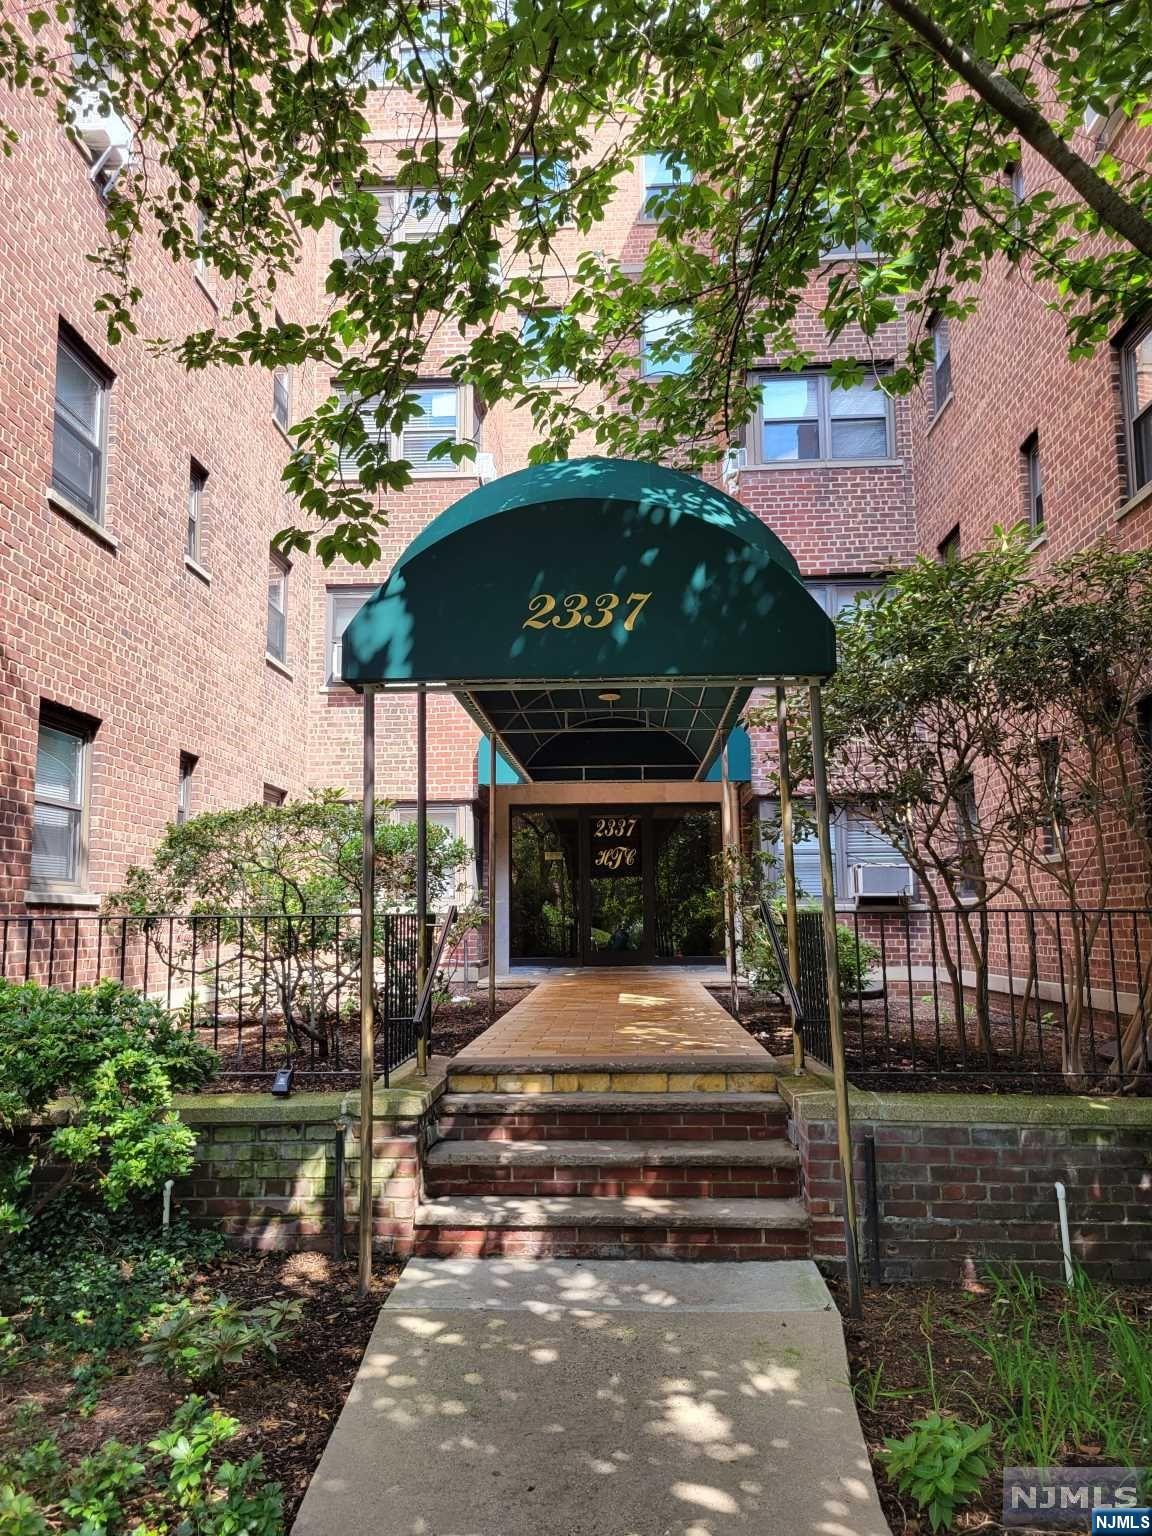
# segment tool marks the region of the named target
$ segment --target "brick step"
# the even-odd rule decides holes
[[[799,1199],[657,1199],[650,1196],[584,1198],[472,1196],[428,1200],[416,1207],[413,1243],[416,1254],[443,1256],[488,1255],[559,1257],[636,1257],[740,1260],[808,1257],[808,1216]]]
[[[437,1143],[427,1155],[425,1177],[429,1195],[450,1197],[471,1195],[611,1197],[650,1196],[661,1198],[776,1198],[796,1195],[798,1154],[784,1139],[731,1141],[667,1142],[580,1140],[569,1141],[481,1140],[460,1139]]]
[[[500,1140],[553,1140],[730,1141],[784,1137],[788,1110],[777,1094],[688,1093],[659,1095],[621,1094],[547,1094],[447,1093],[437,1105],[439,1133],[445,1139]]]

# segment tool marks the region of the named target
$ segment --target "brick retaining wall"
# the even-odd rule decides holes
[[[1054,1278],[1063,1273],[1054,1182],[1066,1184],[1073,1255],[1093,1274],[1120,1281],[1152,1278],[1152,1104],[1147,1101],[959,1095],[872,1094],[853,1092],[852,1106],[857,1188],[865,1262],[868,1258],[864,1141],[874,1137],[879,1215],[879,1263],[883,1280],[958,1280],[989,1267],[1013,1264]],[[783,1081],[780,1088],[792,1106],[792,1134],[801,1156],[803,1187],[811,1215],[814,1257],[834,1263],[843,1259],[842,1220],[834,1112],[828,1082],[802,1077]]]
[[[218,1226],[237,1245],[259,1250],[331,1250],[335,1227],[336,1135],[343,1135],[345,1154],[345,1194],[343,1220],[346,1252],[355,1252],[359,1194],[358,1098],[356,1094],[302,1094],[282,1102],[252,1095],[205,1095],[180,1101],[180,1116],[197,1130],[196,1166],[174,1190],[174,1209],[187,1213],[196,1225]],[[382,1253],[405,1255],[411,1251],[414,1212],[419,1188],[420,1141],[427,1115],[443,1084],[422,1079],[420,1084],[377,1091],[373,1134],[374,1246]]]

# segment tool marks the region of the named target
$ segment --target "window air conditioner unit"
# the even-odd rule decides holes
[[[98,90],[83,90],[76,96],[72,108],[72,124],[76,133],[95,160],[113,150],[120,151],[126,160],[131,150],[134,132],[129,124],[109,105],[105,96]]]
[[[910,868],[903,864],[883,864],[869,863],[851,865],[854,894],[859,899],[870,899],[906,900],[912,897],[914,889],[914,877]]]
[[[496,470],[494,456],[489,452],[478,452],[474,460],[475,472],[481,484],[488,483],[496,478]]]
[[[743,447],[729,447],[725,453],[722,466],[722,479],[726,489],[732,489],[738,482],[739,472],[747,467],[747,449]]]

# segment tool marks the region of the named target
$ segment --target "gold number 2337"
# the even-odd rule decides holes
[[[582,626],[592,629],[600,629],[610,626],[622,601],[629,605],[623,621],[624,632],[631,632],[640,613],[652,594],[632,592],[625,598],[614,592],[601,593],[591,600],[584,593],[574,593],[558,598],[551,593],[541,592],[530,600],[522,628],[543,629],[551,627],[567,631]]]

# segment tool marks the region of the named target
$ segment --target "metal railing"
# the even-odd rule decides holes
[[[844,988],[844,1028],[849,1077],[858,1083],[914,1077],[1048,1091],[1058,1086],[1152,1092],[1152,910],[1144,908],[1032,908],[971,904],[934,913],[925,908],[841,911],[841,962],[856,962]],[[784,994],[794,1007],[806,1051],[825,1063],[830,1055],[821,914],[801,908],[799,919],[799,970],[795,988],[785,981]],[[788,976],[780,917],[764,902],[760,909],[782,977]]]
[[[355,1073],[359,1067],[360,920],[358,912],[302,914],[232,912],[135,916],[97,914],[0,917],[0,978],[14,983],[32,981],[69,991],[113,979],[160,1002],[220,1056],[220,1076],[226,1079],[265,1076],[286,1065],[318,1073]],[[377,915],[374,977],[377,1007],[376,1066],[386,1074],[414,1055],[418,1020],[429,1005],[418,989],[418,918],[411,912],[390,912]],[[449,929],[446,924],[436,954],[439,965]]]

